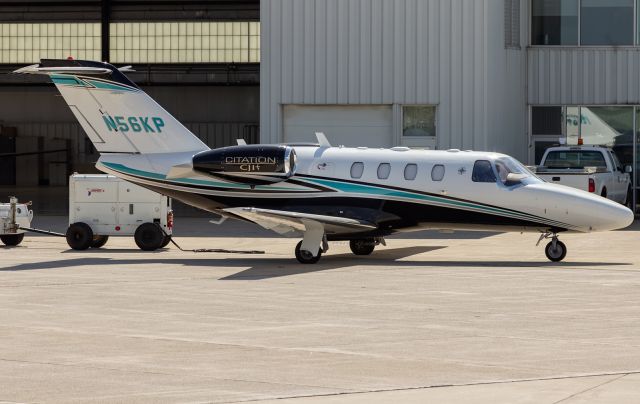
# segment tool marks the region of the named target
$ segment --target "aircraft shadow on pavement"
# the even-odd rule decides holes
[[[323,256],[319,263],[311,265],[300,264],[293,258],[266,258],[261,255],[248,255],[236,258],[216,258],[203,252],[202,258],[176,258],[166,259],[154,255],[159,253],[150,253],[154,257],[139,259],[116,259],[108,257],[94,257],[100,250],[78,252],[71,250],[67,252],[85,256],[79,258],[31,263],[26,263],[0,268],[0,272],[55,269],[59,269],[82,266],[113,266],[130,267],[133,271],[134,265],[174,264],[189,267],[240,267],[247,268],[237,273],[220,278],[220,280],[258,280],[325,271],[362,265],[384,267],[389,269],[409,267],[450,268],[561,268],[574,266],[585,267],[622,266],[633,265],[629,263],[609,262],[568,262],[554,263],[546,261],[534,262],[512,261],[415,260],[400,261],[404,258],[445,248],[444,246],[416,246],[412,247],[381,249],[368,256],[355,256],[349,253]],[[115,251],[150,255],[149,253],[136,250],[126,250],[120,249]],[[101,250],[109,254],[115,250]]]

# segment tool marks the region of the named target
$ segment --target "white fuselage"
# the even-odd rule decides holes
[[[407,208],[407,214],[413,206],[454,207],[456,211],[494,217],[496,222],[451,220],[449,213],[440,220],[417,221],[415,228],[534,231],[546,231],[552,229],[583,232],[612,230],[628,226],[633,220],[633,213],[622,205],[586,192],[545,182],[530,174],[518,184],[509,186],[498,180],[494,182],[476,182],[472,180],[475,161],[482,160],[493,162],[499,159],[511,159],[503,154],[454,150],[445,151],[416,150],[405,148],[383,149],[335,147],[326,148],[305,146],[296,148],[297,166],[295,175],[288,181],[254,187],[244,186],[228,181],[216,179],[187,170],[182,178],[161,181],[174,166],[183,166],[190,161],[193,153],[148,154],[143,156],[129,155],[103,155],[98,165],[102,170],[124,177],[128,180],[157,188],[201,195],[213,200],[229,198],[240,206],[256,206],[272,198],[292,200],[312,198],[341,198],[353,198],[357,205],[362,198],[411,203]],[[307,184],[328,187],[331,192],[310,188]],[[362,163],[361,176],[358,169],[352,174],[354,163]],[[439,181],[440,170],[445,172]],[[437,172],[432,176],[435,167]]]

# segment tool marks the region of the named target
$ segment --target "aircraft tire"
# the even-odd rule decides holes
[[[161,247],[164,240],[164,236],[161,230],[157,225],[153,223],[148,222],[140,225],[136,230],[134,235],[134,239],[136,244],[141,250],[146,251],[153,251]]]
[[[296,258],[300,263],[305,264],[314,264],[319,261],[322,254],[322,250],[319,250],[317,256],[314,257],[311,252],[301,249],[302,241],[300,241],[296,246],[295,250],[295,254]]]
[[[355,239],[350,241],[350,248],[352,252],[356,255],[364,256],[369,255],[374,251],[376,245],[374,239]]]
[[[20,244],[23,240],[24,236],[24,233],[18,233],[20,234],[16,234],[4,235],[0,236],[0,240],[7,246],[16,246]]]
[[[545,253],[548,259],[553,262],[558,262],[562,261],[565,257],[567,252],[567,248],[565,244],[558,240],[557,241],[555,250],[553,247],[553,241],[548,243],[545,248]]]
[[[91,248],[100,248],[104,246],[107,242],[109,238],[109,236],[102,235],[104,236],[94,236],[94,237],[91,244]]]
[[[164,235],[163,241],[162,242],[160,246],[160,248],[164,248],[169,244],[171,240],[171,236],[169,235]]]
[[[77,250],[85,250],[91,247],[94,238],[93,236],[93,232],[90,226],[85,223],[81,222],[77,222],[70,225],[66,232],[66,239],[68,244],[72,249]]]

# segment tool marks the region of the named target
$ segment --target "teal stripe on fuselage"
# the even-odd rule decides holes
[[[464,208],[478,209],[490,214],[509,215],[535,221],[543,221],[551,223],[555,223],[558,227],[568,227],[567,224],[529,214],[528,213],[520,212],[462,201],[417,193],[361,184],[357,184],[335,180],[312,178],[304,178],[308,181],[336,189],[343,192],[371,194],[375,195],[391,197],[396,197],[434,202],[447,205]]]
[[[464,208],[483,211],[485,213],[501,216],[508,216],[534,222],[545,222],[549,225],[564,228],[573,227],[563,223],[520,212],[511,211],[500,208],[481,205],[468,202],[410,192],[391,189],[387,188],[326,179],[312,178],[297,178],[295,179],[333,188],[341,192],[362,194],[386,197],[394,197],[427,202],[433,202],[455,208]],[[298,191],[294,189],[278,187],[271,185],[258,185],[252,188],[250,185],[185,178],[180,178],[167,180],[165,175],[136,169],[117,163],[101,162],[106,166],[120,172],[150,179],[188,184],[209,186],[246,191],[257,190],[289,191],[295,193],[308,193],[309,191]]]

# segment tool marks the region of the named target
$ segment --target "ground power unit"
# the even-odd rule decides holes
[[[110,175],[96,174],[76,174],[71,175],[69,183],[69,226],[66,233],[66,238],[70,247],[76,250],[104,247],[110,236],[133,236],[138,247],[143,250],[150,251],[165,247],[170,242],[173,225],[173,215],[170,198]]]
[[[0,241],[7,246],[15,246],[21,243],[24,237],[24,231],[20,228],[29,228],[33,217],[33,211],[28,208],[28,204],[24,204],[18,203],[18,199],[14,197],[10,197],[10,202],[0,204]]]

